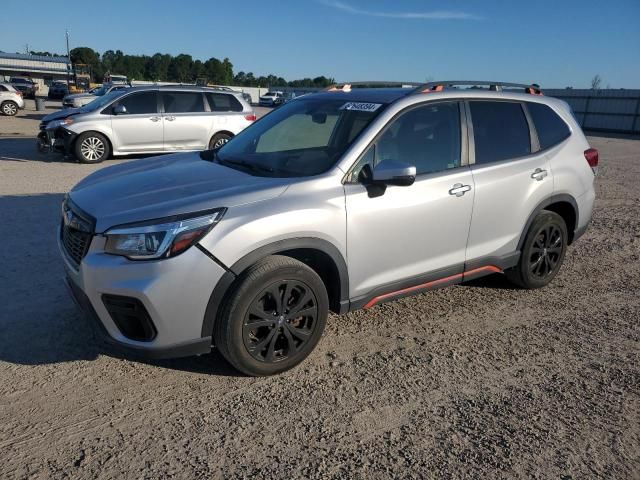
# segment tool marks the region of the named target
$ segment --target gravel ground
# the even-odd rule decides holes
[[[97,347],[62,285],[63,269],[55,248],[54,232],[63,193],[90,172],[122,160],[91,166],[60,162],[58,157],[36,155],[33,142],[39,115],[25,110],[15,119],[0,118],[0,237],[4,240],[0,260],[0,478],[420,478],[640,478],[640,358],[638,318],[640,311],[640,140],[590,137],[591,144],[602,152],[593,224],[585,236],[570,248],[563,269],[550,287],[536,291],[513,290],[499,275],[331,319],[318,348],[302,366],[278,377],[256,379],[239,376],[215,353],[197,358],[148,363],[118,358]]]

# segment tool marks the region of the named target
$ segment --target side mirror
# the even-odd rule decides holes
[[[112,111],[114,115],[119,115],[128,113],[127,112],[126,107],[123,105],[119,105],[121,104],[114,106]]]
[[[374,183],[379,183],[387,185],[405,186],[409,186],[414,183],[416,174],[416,167],[405,163],[392,160],[383,160],[373,168],[373,172],[372,179]]]

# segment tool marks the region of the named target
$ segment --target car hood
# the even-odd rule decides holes
[[[44,116],[41,121],[43,123],[47,123],[53,120],[57,120],[66,118],[73,115],[84,113],[88,111],[84,108],[66,108],[68,109],[63,109],[56,111]]]
[[[221,207],[229,207],[266,200],[281,195],[292,179],[284,178],[258,177],[208,161],[202,160],[198,153],[181,153],[132,161],[103,169],[88,176],[75,186],[69,194],[72,201],[81,209],[96,219],[96,232],[101,233],[116,225],[138,222]]]
[[[81,98],[95,98],[96,96],[92,94],[88,93],[80,93],[76,94],[69,94],[65,96],[65,100],[71,100]]]

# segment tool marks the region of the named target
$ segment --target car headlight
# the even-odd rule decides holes
[[[124,256],[132,260],[142,260],[168,258],[181,254],[201,239],[220,221],[226,210],[224,207],[196,217],[186,218],[173,217],[155,224],[147,222],[121,228],[117,227],[106,232],[105,252],[109,254]]]
[[[51,129],[60,127],[73,124],[74,122],[73,118],[69,117],[64,119],[51,121],[47,126],[48,129]]]

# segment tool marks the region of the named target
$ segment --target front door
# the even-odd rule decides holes
[[[113,135],[112,139],[114,150],[119,153],[136,152],[160,152],[163,148],[163,133],[162,120],[158,110],[156,91],[150,90],[133,93],[125,96],[111,105],[111,123]],[[119,106],[124,107],[123,113],[114,114],[114,109]]]
[[[347,250],[351,298],[370,303],[374,297],[381,299],[417,289],[460,280],[464,268],[465,250],[472,211],[474,193],[472,173],[463,158],[460,105],[456,102],[434,102],[414,107],[402,114],[386,128],[360,159],[345,184],[347,227]],[[366,163],[372,167],[383,160],[394,160],[416,166],[416,180],[412,186],[388,186],[381,196],[370,196],[366,187],[358,180],[360,171]]]

